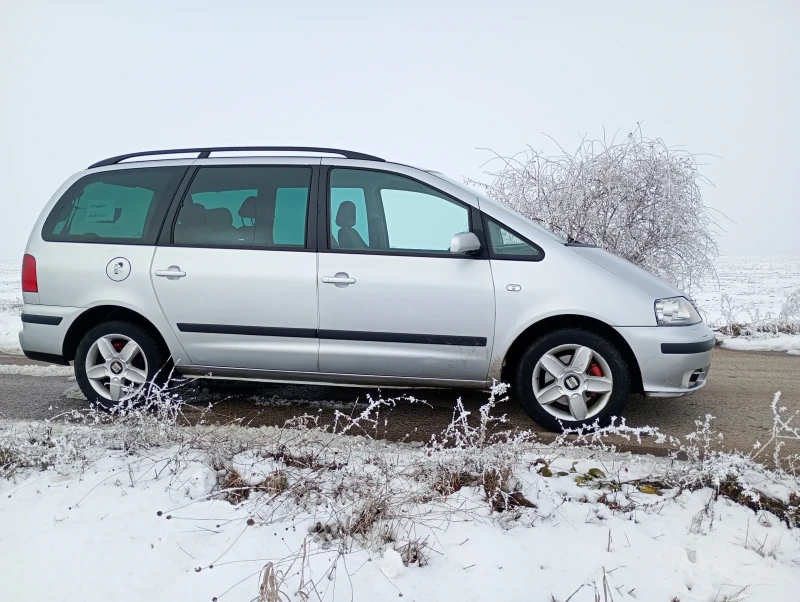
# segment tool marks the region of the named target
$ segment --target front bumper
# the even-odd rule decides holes
[[[616,329],[629,344],[638,362],[641,374],[644,393],[649,396],[660,397],[670,397],[686,395],[704,387],[710,367],[712,352],[715,341],[714,333],[704,322],[691,326],[657,327],[622,327]]]

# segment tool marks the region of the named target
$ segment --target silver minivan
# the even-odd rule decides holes
[[[78,383],[89,400],[108,408],[139,394],[146,383],[165,378],[173,365],[181,374],[280,382],[405,387],[488,388],[494,380],[508,382],[534,421],[551,430],[608,420],[621,412],[631,392],[660,397],[682,396],[705,385],[715,338],[685,294],[643,270],[594,246],[564,241],[511,210],[442,175],[355,152],[304,147],[184,148],[124,155],[101,161],[68,179],[47,204],[31,233],[23,263],[22,349],[29,358],[64,364],[73,360]]]

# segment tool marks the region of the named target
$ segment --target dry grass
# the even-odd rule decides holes
[[[267,492],[269,495],[274,496],[281,494],[289,489],[289,481],[285,472],[278,470],[269,475],[258,487],[260,489]]]
[[[220,485],[223,498],[230,503],[237,506],[248,498],[251,488],[242,479],[241,475],[236,470],[230,469]]]
[[[751,324],[739,322],[727,323],[716,329],[721,334],[729,336],[749,336],[755,334],[800,334],[800,323],[791,321],[786,321],[777,320],[773,321],[767,321],[755,324]]]
[[[21,458],[12,446],[0,446],[0,475],[4,478],[10,478],[20,465]]]
[[[262,571],[261,576],[258,595],[257,602],[287,602],[291,599],[288,595],[280,591],[283,580],[282,576],[275,568],[273,562],[268,562]]]

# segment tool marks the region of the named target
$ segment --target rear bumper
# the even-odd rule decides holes
[[[693,326],[669,327],[625,327],[615,329],[623,336],[630,346],[639,364],[644,392],[647,396],[660,397],[670,397],[686,395],[704,387],[710,367],[712,351],[716,341],[713,332],[704,322]]]
[[[22,320],[23,328],[19,335],[20,345],[25,356],[34,360],[62,364],[67,364],[63,357],[63,344],[68,330],[73,321],[84,310],[80,308],[40,305],[24,304],[22,314]]]
[[[61,365],[69,365],[62,355],[57,355],[23,350],[24,354],[27,358],[35,361]]]

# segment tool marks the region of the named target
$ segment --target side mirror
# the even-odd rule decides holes
[[[449,252],[455,254],[466,254],[480,250],[481,246],[478,238],[473,232],[463,232],[456,234],[452,237]]]

